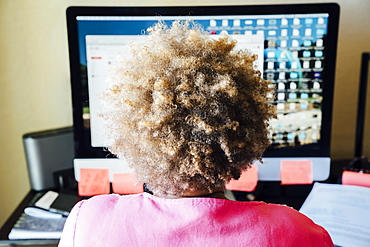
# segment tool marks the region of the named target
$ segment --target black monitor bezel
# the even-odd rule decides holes
[[[67,14],[67,23],[70,66],[70,71],[72,94],[74,137],[75,153],[77,158],[89,158],[114,157],[111,154],[102,148],[91,146],[90,132],[83,126],[82,111],[82,104],[81,100],[83,91],[88,89],[82,87],[80,70],[77,28],[76,16],[171,16],[224,15],[249,15],[290,14],[329,13],[328,24],[328,30],[325,42],[325,69],[323,75],[324,84],[323,90],[321,138],[317,145],[309,146],[302,149],[289,149],[275,153],[273,150],[266,152],[265,157],[330,157],[331,130],[334,88],[335,69],[340,7],[335,3],[316,3],[314,4],[291,4],[269,5],[231,5],[219,6],[184,6],[168,7],[164,6],[158,7],[105,7],[93,6],[69,7],[66,12]]]

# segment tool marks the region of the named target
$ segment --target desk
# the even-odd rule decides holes
[[[298,210],[301,206],[311,190],[312,185],[290,185],[280,186],[280,182],[259,182],[255,192],[252,193],[257,201],[263,201],[270,203],[285,204]],[[44,193],[40,192],[30,191],[2,227],[0,233],[0,240],[8,240],[8,235],[25,208],[35,202]],[[340,178],[343,169],[351,160],[340,160],[338,161],[333,161],[331,166],[330,177],[324,182],[329,183],[338,183],[338,179]],[[234,195],[237,200],[244,201],[248,201],[248,193],[242,192],[234,192]]]
[[[38,247],[36,246],[50,247],[54,247],[58,245],[59,240],[26,240],[28,241],[22,240],[17,240],[13,241],[8,239],[9,234],[14,225],[21,215],[26,207],[30,206],[44,194],[44,192],[37,192],[31,190],[24,198],[15,210],[10,216],[2,227],[0,231],[0,247],[4,247],[11,246],[15,247],[19,246],[31,246]]]
[[[16,222],[20,216],[23,212],[25,208],[29,206],[37,200],[43,193],[44,192],[39,192],[33,191],[31,190],[24,198],[2,227],[0,233],[0,240],[8,240],[8,235]]]

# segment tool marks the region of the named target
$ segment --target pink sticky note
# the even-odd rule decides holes
[[[342,175],[342,184],[345,185],[354,185],[359,186],[370,187],[370,174],[364,173],[355,172],[351,171],[344,171]]]
[[[226,184],[225,188],[228,190],[242,191],[249,192],[254,191],[257,185],[258,181],[258,168],[256,165],[252,165],[248,170],[242,172],[241,177],[237,180],[232,179],[229,183]]]
[[[132,194],[141,193],[145,190],[143,190],[143,185],[137,186],[137,182],[133,174],[127,173],[122,173],[120,174],[113,174],[113,179],[112,188],[114,193],[121,194]]]
[[[81,168],[80,171],[80,180],[78,183],[78,194],[81,196],[90,196],[102,194],[109,194],[110,192],[110,183],[109,178],[108,169],[93,169]]]
[[[313,180],[312,161],[308,160],[284,160],[286,161],[281,161],[281,165],[280,169],[281,175],[281,184],[283,185],[298,184],[310,184],[314,181]]]

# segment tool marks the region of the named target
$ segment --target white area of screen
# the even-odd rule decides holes
[[[108,144],[104,140],[102,128],[102,120],[99,116],[102,111],[101,96],[107,87],[105,81],[108,75],[110,68],[114,65],[117,55],[128,56],[127,44],[138,39],[143,39],[147,36],[127,35],[88,35],[86,38],[86,49],[88,73],[88,83],[89,97],[90,117],[91,139],[91,145],[94,147],[101,147]],[[246,36],[242,35],[230,35],[238,41],[237,45],[237,49],[247,49],[258,55],[259,59],[255,63],[256,68],[263,73],[264,34],[260,34]],[[217,35],[212,36],[217,38]]]

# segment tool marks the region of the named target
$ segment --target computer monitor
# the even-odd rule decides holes
[[[238,41],[237,47],[250,49],[259,56],[256,65],[266,80],[271,80],[276,89],[276,96],[272,103],[277,111],[277,119],[270,121],[270,136],[272,143],[263,156],[264,165],[259,164],[259,179],[263,181],[280,181],[280,165],[284,160],[309,161],[312,165],[313,179],[317,181],[324,180],[328,177],[330,169],[330,146],[334,81],[339,13],[339,5],[330,3],[324,4],[298,4],[278,5],[169,7],[68,7],[67,17],[72,93],[75,144],[76,158],[104,158],[113,156],[103,149],[99,114],[100,108],[100,93],[105,89],[104,81],[108,70],[113,65],[117,54],[125,55],[123,47],[130,41],[145,38],[145,30],[160,20],[170,23],[178,19],[193,19],[213,35],[227,33]]]

